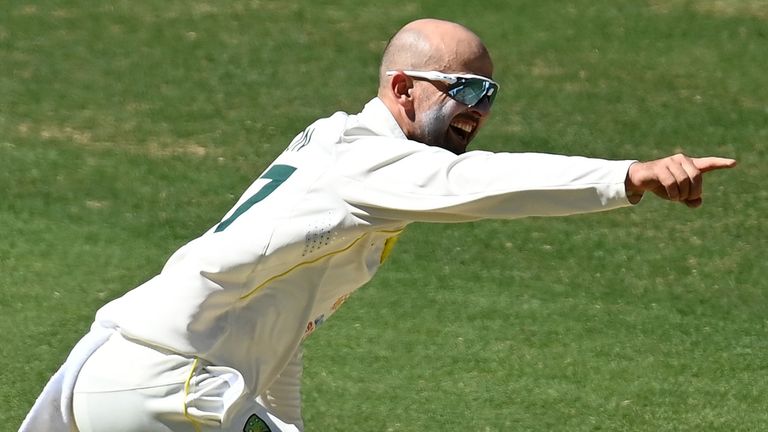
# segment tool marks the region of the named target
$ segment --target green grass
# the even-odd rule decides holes
[[[754,431],[766,429],[765,395],[768,391],[768,284],[764,279],[766,248],[768,105],[768,4],[760,0],[585,1],[395,1],[384,5],[347,0],[297,1],[36,1],[0,1],[0,326],[0,345],[6,366],[0,421],[3,430],[14,431],[44,383],[89,325],[96,308],[155,274],[174,250],[216,222],[249,183],[307,123],[338,110],[356,112],[374,94],[378,57],[392,32],[415,17],[432,16],[458,20],[479,32],[492,52],[502,92],[476,147],[502,151],[540,151],[604,157],[649,159],[677,152],[734,156],[741,162],[737,170],[713,173],[706,179],[704,207],[694,211],[647,197],[637,208],[565,218],[411,226],[378,277],[361,291],[307,342],[304,396],[307,430],[370,431]]]

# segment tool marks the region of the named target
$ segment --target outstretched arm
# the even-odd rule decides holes
[[[734,159],[715,157],[692,158],[682,154],[678,154],[670,157],[647,162],[638,162],[630,165],[625,182],[628,200],[634,204],[640,201],[645,191],[649,191],[666,200],[681,202],[692,208],[700,206],[702,202],[702,187],[703,181],[702,174],[712,170],[735,167],[736,163]]]

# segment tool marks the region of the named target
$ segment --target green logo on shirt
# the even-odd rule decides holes
[[[256,414],[252,414],[248,419],[243,429],[243,432],[271,432],[271,430],[267,424],[260,418]]]

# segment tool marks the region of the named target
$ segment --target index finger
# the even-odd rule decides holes
[[[703,157],[701,158],[693,158],[691,159],[695,167],[701,171],[702,173],[714,170],[734,167],[738,163],[734,159],[718,157]]]

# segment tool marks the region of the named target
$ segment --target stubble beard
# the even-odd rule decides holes
[[[463,149],[457,149],[452,147],[448,135],[448,129],[453,116],[448,110],[446,104],[440,104],[423,113],[423,121],[420,129],[418,133],[420,136],[416,139],[425,144],[442,148],[457,154],[463,153]]]

